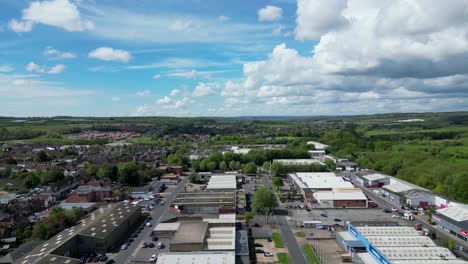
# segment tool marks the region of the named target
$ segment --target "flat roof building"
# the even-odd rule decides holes
[[[200,264],[235,264],[235,252],[199,252],[181,253],[165,252],[159,254],[156,264],[195,264],[193,263]]]
[[[210,179],[207,186],[207,190],[236,190],[237,188],[236,174],[223,174],[221,175],[211,175]]]
[[[181,222],[179,227],[172,240],[169,247],[171,252],[183,252],[202,251],[204,247],[205,240],[207,236],[208,228],[208,223],[199,221],[189,221],[185,222]]]
[[[212,213],[217,214],[221,208],[228,209],[236,209],[236,191],[232,191],[210,190],[212,191],[194,192],[184,192],[180,193],[173,201],[172,205],[182,213],[187,214],[208,214]]]
[[[368,206],[367,202],[367,198],[360,189],[352,188],[345,191],[334,190],[332,191],[323,191],[315,192],[313,196],[318,203],[323,207],[332,208],[367,208]]]
[[[367,253],[359,253],[354,255],[354,263],[363,264],[382,264],[409,263],[413,264],[420,263],[451,263],[447,261],[459,261],[452,253],[449,249],[436,246],[434,242],[427,237],[421,236],[417,230],[411,227],[399,226],[387,226],[355,227],[350,223],[348,223],[348,232],[356,239],[364,243]],[[460,263],[468,263],[463,261]]]
[[[465,241],[468,241],[468,209],[464,207],[449,207],[437,210],[432,216],[432,219],[438,226]]]
[[[135,227],[141,216],[141,208],[135,205],[122,203],[110,204],[100,208],[91,213],[76,225],[63,231],[36,247],[27,254],[13,263],[24,264],[51,263],[62,263],[63,256],[67,256],[63,263],[67,263],[74,264],[74,260],[89,252],[106,251],[110,247],[115,246],[127,237]],[[53,260],[57,262],[46,262]]]
[[[314,164],[319,165],[325,165],[324,163],[318,160],[314,159],[274,159],[273,162],[279,163],[283,165],[310,165]]]

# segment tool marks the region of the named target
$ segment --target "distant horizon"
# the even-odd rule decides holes
[[[0,118],[5,119],[18,119],[25,118],[23,119],[44,118],[150,118],[154,117],[163,118],[307,118],[330,117],[342,117],[365,116],[388,115],[392,114],[405,115],[425,115],[432,114],[455,113],[468,113],[468,108],[467,110],[453,111],[441,111],[419,112],[393,112],[379,113],[367,114],[331,115],[333,114],[325,115],[272,115],[254,116],[256,115],[248,116],[157,116],[159,115],[151,116],[77,116],[67,115],[45,116],[0,116]]]
[[[215,0],[140,0],[136,2],[125,0],[36,0],[16,1],[0,0],[0,116],[164,116],[192,117],[209,116],[229,117],[244,116],[318,116],[355,115],[400,112],[450,112],[468,110],[468,22],[466,15],[468,4],[465,0],[436,1],[280,0],[237,1]]]

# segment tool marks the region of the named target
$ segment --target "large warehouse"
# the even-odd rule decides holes
[[[456,236],[468,242],[468,209],[463,207],[448,207],[441,209],[437,210],[432,216],[432,220],[440,227],[444,229],[449,231],[451,234]]]
[[[367,197],[363,194],[361,190],[355,188],[349,181],[345,181],[342,177],[338,177],[332,172],[299,172],[288,174],[288,181],[303,195],[305,204],[312,207],[314,203],[318,203],[320,207],[329,208],[363,208],[367,207]]]
[[[35,248],[27,254],[14,262],[19,264],[56,263],[73,263],[80,258],[83,254],[91,252],[106,251],[110,247],[114,247],[127,238],[131,231],[138,226],[137,223],[141,218],[141,208],[135,205],[122,203],[110,204],[93,212],[79,224],[63,231],[47,241]]]
[[[352,236],[344,235],[340,235],[339,245],[353,253],[353,257],[354,263],[361,264],[380,264],[427,263],[441,264],[445,263],[449,264],[468,263],[457,259],[449,249],[436,246],[434,242],[427,237],[421,235],[417,230],[412,227],[398,226],[354,226],[348,222],[348,233]],[[363,245],[367,252],[354,251],[352,245]],[[355,240],[350,239],[351,237]]]

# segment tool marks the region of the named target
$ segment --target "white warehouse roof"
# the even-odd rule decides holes
[[[458,222],[460,222],[467,221],[468,219],[468,209],[467,209],[463,207],[448,207],[441,209],[437,210],[437,212]]]
[[[313,141],[309,141],[305,144],[310,145],[314,145],[315,149],[319,150],[323,150],[328,148],[329,146],[325,144],[318,142]]]
[[[377,173],[373,174],[362,176],[364,178],[371,181],[378,180],[382,179],[389,178],[389,176]]]
[[[379,247],[378,249],[387,259],[392,260],[437,260],[452,259],[456,259],[449,249],[440,247]]]
[[[156,264],[175,264],[173,263],[182,264],[194,264],[192,263],[201,264],[215,264],[213,263],[222,264],[235,264],[235,252],[233,251],[231,252],[189,252],[185,253],[179,252],[164,252],[160,253],[157,260]]]
[[[433,240],[426,236],[407,236],[403,237],[397,236],[367,236],[366,239],[376,247],[435,247],[436,245]]]
[[[209,180],[207,188],[209,190],[218,189],[236,189],[236,176],[232,174],[224,174],[222,175],[212,175]]]
[[[281,163],[281,164],[288,165],[310,165],[312,164],[323,165],[325,164],[315,159],[276,159],[272,161],[274,162]]]
[[[419,236],[420,234],[415,228],[406,226],[387,226],[385,227],[380,226],[376,227],[356,227],[356,228],[361,234],[367,238],[369,236]]]
[[[345,181],[340,177],[336,177],[335,173],[329,172],[315,172],[311,173],[295,173],[308,188],[317,189],[323,189],[344,188],[355,188],[350,182]]]

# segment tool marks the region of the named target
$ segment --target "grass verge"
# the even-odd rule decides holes
[[[317,256],[312,248],[309,244],[305,244],[303,247],[304,250],[308,258],[310,263],[313,264],[320,264],[320,262]]]
[[[272,239],[276,248],[284,248],[284,246],[279,233],[275,232],[273,233],[272,234]]]
[[[287,264],[289,263],[288,259],[288,255],[285,253],[277,253],[278,263],[283,264]]]
[[[297,232],[295,234],[296,237],[305,237],[305,233],[301,231]]]

